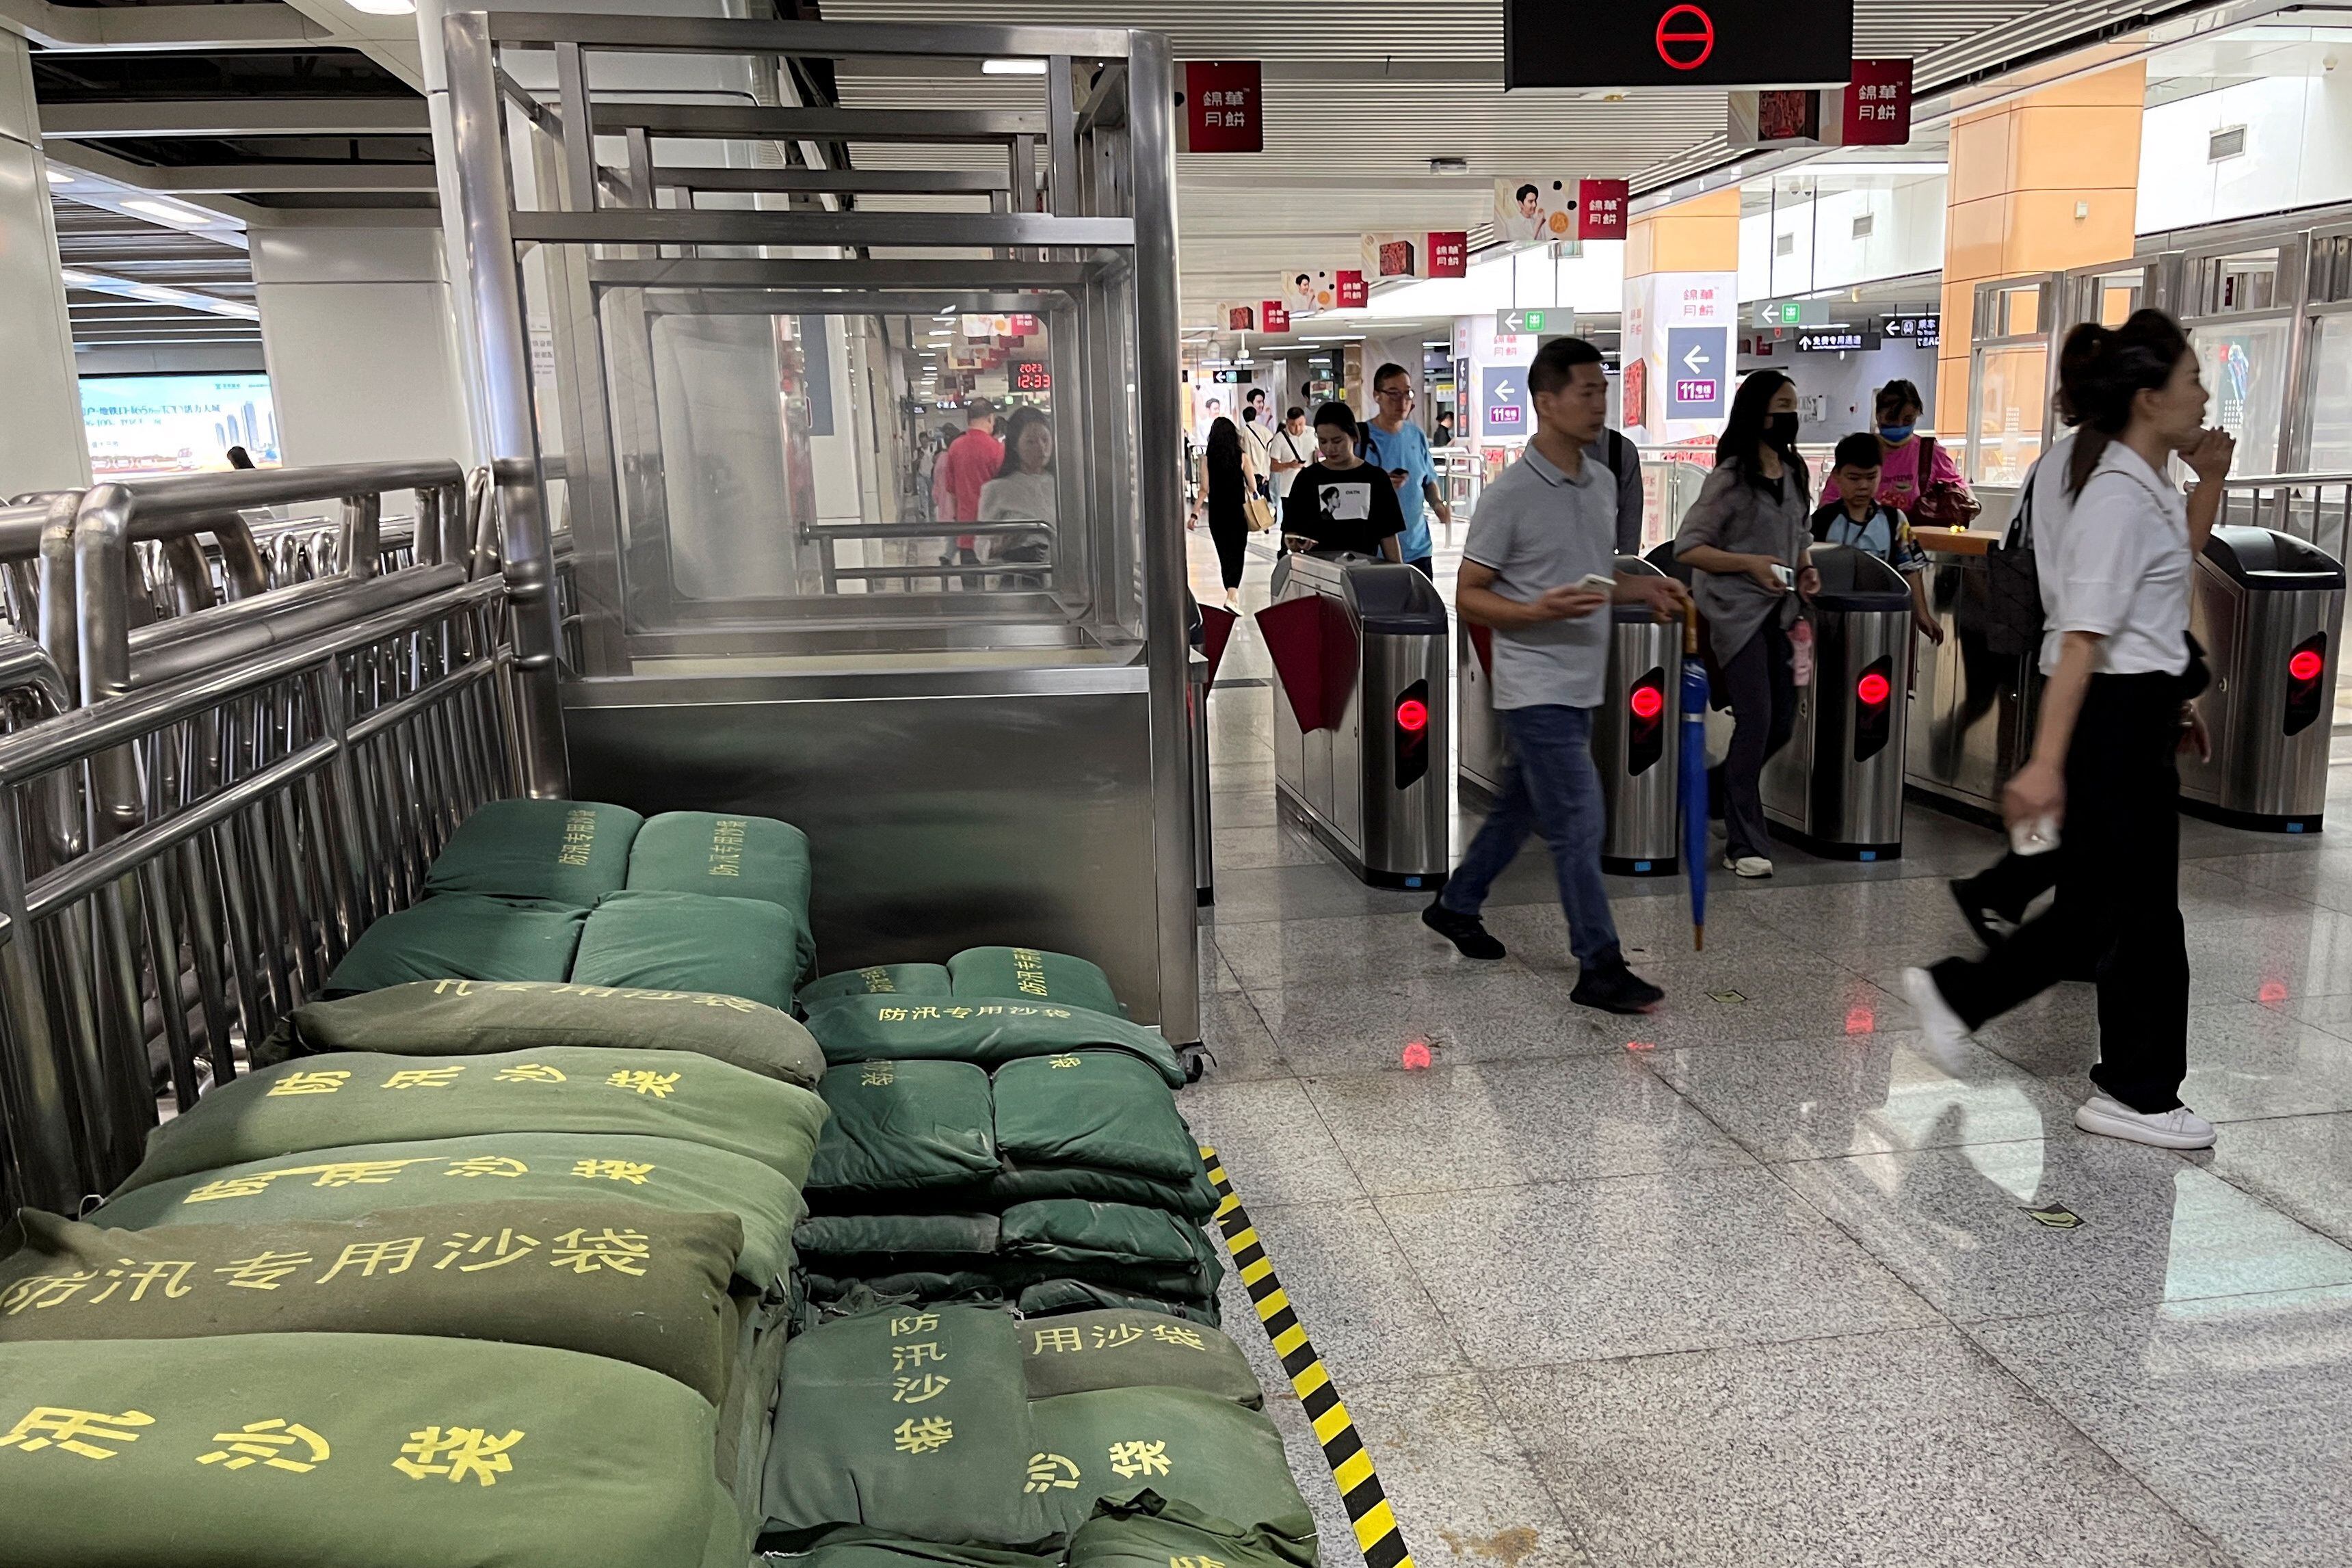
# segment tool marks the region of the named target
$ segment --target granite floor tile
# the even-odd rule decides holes
[[[1933,1320],[1927,1304],[1762,1169],[1742,1167],[1376,1200],[1420,1277],[1433,1285],[1472,1363],[1484,1369],[1499,1369],[1910,1326]]]
[[[1297,1203],[1362,1204],[1365,1195],[1349,1164],[1299,1082],[1295,1078],[1234,1082],[1206,1077],[1178,1093],[1178,1107],[1200,1145],[1214,1147],[1235,1186],[1250,1207]]]
[[[2296,913],[2201,923],[2189,928],[2187,943],[2192,975],[2214,989],[2240,998],[2273,1002],[2302,997],[2352,994],[2352,915],[2314,907]]]
[[[2243,1568],[2338,1568],[2352,1559],[2352,1291],[2338,1289],[2249,1296],[1979,1326],[1970,1332],[2005,1366],[2180,1512],[2211,1535]]]
[[[1281,818],[1271,790],[1213,789],[1211,800],[1212,831],[1230,828],[1274,826]]]
[[[1687,1102],[1622,1051],[1534,1062],[1493,1062],[1310,1079],[1305,1088],[1368,1192],[1379,1197],[1749,1164],[1746,1155]]]
[[[1629,1036],[1661,1050],[1708,1047],[1720,1044],[1872,1033],[1882,1028],[1908,1028],[1909,1010],[1897,995],[1819,956],[1773,956],[1711,951],[1702,956],[1643,963],[1639,972],[1666,992],[1665,1000],[1652,1013],[1622,1020]]]
[[[1748,912],[1764,923],[1779,927],[1806,947],[1823,951],[1859,946],[1895,934],[1907,938],[1948,937],[1963,950],[1974,941],[1943,878],[1914,876],[1803,887],[1763,887],[1749,893]]]
[[[2045,1139],[1780,1165],[1770,1170],[1956,1322],[1967,1322],[2352,1282],[2352,1251],[2169,1152],[2089,1136],[2062,1124]],[[2080,1219],[2073,1228],[2053,1228],[2026,1212],[2056,1204]]]
[[[1241,985],[1265,992],[1287,986],[1381,982],[1401,977],[1476,976],[1496,972],[1497,965],[1464,957],[1448,941],[1422,924],[1419,908],[1385,914],[1290,920],[1223,933],[1220,943]],[[1510,972],[1525,967],[1505,959]]]
[[[1769,1162],[2041,1137],[2046,1126],[2065,1124],[2075,1103],[2074,1096],[1978,1048],[1929,1054],[1917,1034],[1906,1030],[1877,1031],[1800,1040],[1715,1046],[1648,1054],[1643,1061],[1744,1146]]]
[[[1335,862],[1219,871],[1216,886],[1216,922],[1221,928],[1236,924],[1307,920],[1337,916],[1416,912],[1428,903],[1428,894],[1370,888]],[[1227,819],[1231,826],[1245,825],[1235,819]]]
[[[1202,1044],[1211,1059],[1205,1070],[1206,1079],[1217,1082],[1293,1076],[1293,1071],[1258,1014],[1255,1005],[1244,992],[1234,990],[1203,994],[1201,1005]]]
[[[2352,1112],[2232,1123],[2210,1154],[2193,1156],[2204,1169],[2339,1241],[2352,1244]]]
[[[1402,1383],[1368,1383],[1341,1390],[1409,1546],[1428,1568],[1588,1568],[1590,1562],[1569,1523],[1537,1477],[1525,1445],[1541,1440],[1504,1417],[1475,1376],[1461,1375]]]
[[[1636,967],[1702,956],[1694,948],[1687,901],[1680,896],[1622,894],[1612,886],[1612,913],[1622,946]],[[1488,929],[1507,945],[1514,958],[1531,967],[1573,974],[1577,967],[1570,953],[1565,918],[1556,900],[1544,904],[1490,908],[1485,916]],[[1785,932],[1750,917],[1738,901],[1722,901],[1710,906],[1704,955],[1720,956],[1811,957],[1811,950],[1792,942]]]
[[[1949,1327],[1675,1354],[1491,1375],[1486,1381],[1517,1428],[1543,1435],[1533,1449],[1538,1473],[1605,1568],[1909,1568],[2048,1565],[2052,1568],[2228,1568],[2227,1559],[2167,1504]]]
[[[1535,975],[1506,964],[1424,975],[1287,985],[1278,989],[1249,992],[1283,1054],[1301,1073],[1326,1074],[1399,1069],[1407,1045],[1423,1043],[1438,1063],[1520,1060],[1619,1051],[1654,1022],[1648,1018],[1623,1019],[1577,1006],[1569,1001],[1570,984],[1560,977]]]
[[[1360,1202],[1260,1205],[1245,1172],[1231,1172],[1250,1219],[1297,1314],[1342,1393],[1358,1382],[1408,1379],[1465,1369],[1467,1363],[1428,1284],[1410,1264],[1372,1206]],[[1227,1320],[1237,1338],[1246,1330],[1263,1334],[1245,1301],[1237,1314],[1228,1308]]]
[[[2179,1092],[2182,1100],[2218,1122],[2352,1109],[2352,1040],[2284,1011],[2248,1001],[2192,1000],[2188,1019],[2188,1075]],[[1986,1027],[1978,1036],[1979,1044],[2039,1077],[2073,1080],[2085,1076],[2099,1059],[2095,992],[2090,986],[2068,985]]]
[[[1218,871],[1255,869],[1276,866],[1334,863],[1334,858],[1304,831],[1280,822],[1264,826],[1212,826],[1213,864]]]

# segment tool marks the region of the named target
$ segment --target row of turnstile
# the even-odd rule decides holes
[[[1268,609],[1257,617],[1274,663],[1273,741],[1278,803],[1367,883],[1408,889],[1441,886],[1449,870],[1453,816],[1445,740],[1454,734],[1465,798],[1490,797],[1501,788],[1507,747],[1494,707],[1486,629],[1452,619],[1433,582],[1409,568],[1352,556],[1286,553],[1276,564]],[[1809,607],[1813,649],[1790,742],[1768,762],[1761,783],[1766,814],[1778,833],[1820,854],[1867,861],[1900,855],[1906,790],[1938,805],[1969,804],[1937,781],[1935,758],[1956,747],[1941,682],[1975,680],[1980,690],[1959,703],[2030,738],[2034,681],[2030,656],[1993,663],[1971,654],[1982,625],[1963,608],[1980,580],[1936,586],[1948,636],[1939,649],[1915,636],[1909,585],[1881,559],[1846,547],[1816,546],[1811,557],[1822,582]],[[2305,541],[2260,528],[2218,528],[2200,563],[2192,625],[2215,674],[2200,704],[2214,744],[2211,762],[2183,759],[2184,804],[2224,821],[2268,831],[2316,831],[2322,816],[2346,579],[2342,566]],[[1592,736],[1606,810],[1602,866],[1620,875],[1672,875],[1680,872],[1679,748],[1684,742],[1681,624],[1655,622],[1644,606],[1612,607],[1607,684]],[[1683,574],[1668,546],[1617,563],[1620,572]]]

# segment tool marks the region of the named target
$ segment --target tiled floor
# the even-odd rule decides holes
[[[1915,809],[1901,861],[1871,866],[1822,862],[1785,848],[1771,883],[1713,886],[1706,953],[1692,954],[1680,883],[1614,883],[1624,944],[1670,999],[1648,1019],[1612,1019],[1567,1002],[1573,972],[1540,843],[1497,885],[1488,920],[1512,956],[1474,965],[1417,924],[1421,895],[1369,890],[1274,814],[1265,654],[1244,622],[1212,698],[1217,898],[1203,941],[1204,1031],[1217,1065],[1182,1101],[1198,1134],[1218,1148],[1379,1467],[1407,1542],[1424,1568],[1727,1568],[2047,1564],[2342,1567],[2352,1563],[2352,749],[2340,746],[2329,835],[2295,840],[2185,823],[2182,894],[2195,971],[2189,1101],[2223,1124],[2219,1149],[2188,1157],[2084,1136],[2070,1123],[2095,1051],[2089,987],[2067,986],[2001,1021],[1955,1059],[1927,1055],[1895,987],[1903,965],[1973,946],[1942,883],[1996,852],[1992,834]],[[1307,1423],[1231,1280],[1228,1322],[1256,1361],[1338,1568],[1355,1561],[1351,1536]],[[1215,601],[1214,565],[1195,535],[1196,579]],[[2056,1204],[2081,1219],[2053,1229],[2024,1210]],[[1245,587],[1260,605],[1270,554],[1257,551]],[[1401,1068],[1412,1040],[1432,1048],[1430,1070]]]

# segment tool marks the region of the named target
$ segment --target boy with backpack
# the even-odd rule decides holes
[[[1880,559],[1903,575],[1911,591],[1914,626],[1936,643],[1944,641],[1943,626],[1930,612],[1926,591],[1927,556],[1914,537],[1910,521],[1901,509],[1877,500],[1883,457],[1878,436],[1859,432],[1842,439],[1834,450],[1832,473],[1838,498],[1817,508],[1811,517],[1811,535],[1816,542],[1852,547]]]

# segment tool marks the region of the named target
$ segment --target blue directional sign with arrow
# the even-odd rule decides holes
[[[1668,328],[1664,371],[1667,418],[1712,418],[1724,414],[1727,396],[1729,333],[1725,327]]]
[[[1534,418],[1527,390],[1527,371],[1525,366],[1488,366],[1481,369],[1480,430],[1481,436],[1516,438],[1532,434]]]

